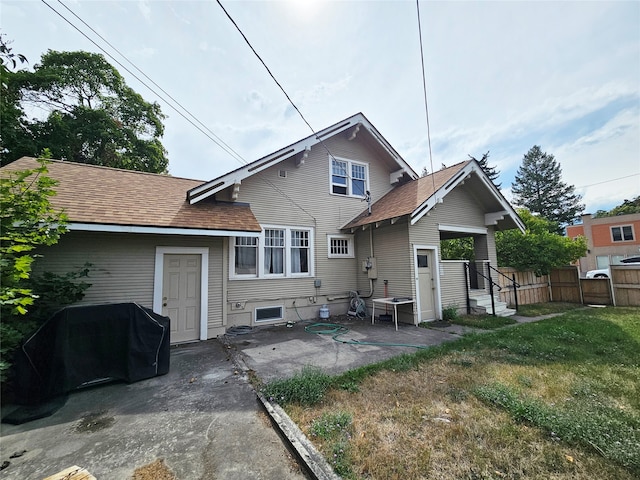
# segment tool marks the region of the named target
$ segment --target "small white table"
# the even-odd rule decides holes
[[[398,329],[398,319],[397,306],[405,304],[413,304],[415,300],[411,298],[405,297],[388,297],[384,298],[372,299],[372,326],[375,322],[375,309],[376,303],[381,304],[388,305],[392,305],[394,308],[394,318],[396,332]]]

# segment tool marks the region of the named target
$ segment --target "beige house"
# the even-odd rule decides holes
[[[60,182],[51,203],[67,212],[70,230],[57,245],[44,249],[36,268],[61,272],[89,262],[94,265],[84,303],[135,301],[172,318],[172,343],[214,338],[233,326],[269,324],[317,317],[323,304],[334,314],[347,313],[350,291],[358,291],[371,308],[373,299],[400,297],[410,300],[400,308],[400,320],[415,324],[441,318],[443,307],[455,305],[463,309],[468,293],[463,262],[440,261],[440,239],[473,236],[477,258],[496,265],[495,231],[524,227],[515,212],[473,159],[420,178],[362,114],[357,114],[310,136],[209,182],[56,161],[49,164],[49,175]],[[3,168],[3,172],[35,167],[36,160],[25,157]]]

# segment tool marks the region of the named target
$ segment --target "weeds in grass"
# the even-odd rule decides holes
[[[318,367],[306,366],[297,374],[290,378],[277,380],[268,383],[262,389],[262,394],[271,401],[284,405],[290,403],[298,403],[304,405],[313,405],[321,400],[332,383],[331,377],[323,372]]]
[[[332,466],[337,474],[346,479],[355,478],[351,467],[350,452],[350,441],[353,432],[352,417],[350,413],[344,411],[340,411],[335,413],[325,413],[319,418],[312,422],[310,430],[311,436],[320,439],[323,443],[323,450],[327,456],[329,462]]]
[[[571,443],[579,442],[587,447],[592,447],[604,457],[614,461],[639,474],[640,474],[640,416],[626,413],[603,404],[594,394],[588,404],[571,402],[566,409],[548,405],[541,401],[522,396],[511,387],[500,384],[479,386],[474,392],[477,397],[490,404],[496,405],[508,411],[516,421],[524,421],[546,430],[553,440],[563,440]]]

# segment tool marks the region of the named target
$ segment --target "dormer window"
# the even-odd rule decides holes
[[[331,157],[331,194],[358,197],[363,198],[368,188],[368,168],[367,164],[357,162],[345,159]]]

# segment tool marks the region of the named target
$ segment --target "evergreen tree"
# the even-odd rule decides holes
[[[470,159],[477,161],[481,167],[484,172],[499,190],[501,187],[501,183],[496,183],[500,173],[495,167],[491,167],[488,163],[489,151],[485,152],[482,157],[480,160],[479,160],[472,156],[468,155]]]
[[[539,146],[535,145],[524,156],[523,161],[517,172],[512,188],[515,205],[527,208],[531,212],[539,215],[553,223],[557,232],[562,233],[564,226],[571,224],[584,210],[584,205],[580,204],[581,196],[573,192],[575,187],[565,184],[561,179],[561,167],[552,155],[542,151]]]

